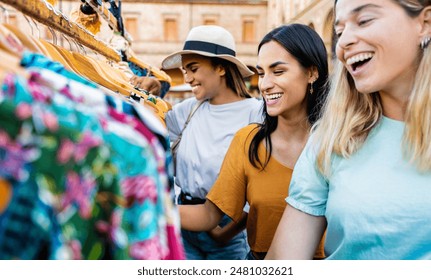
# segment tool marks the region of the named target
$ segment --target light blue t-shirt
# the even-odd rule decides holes
[[[285,200],[292,206],[302,211],[315,216],[325,216],[328,222],[325,249],[327,259],[384,259],[389,260],[418,259],[431,259],[431,172],[421,173],[402,156],[402,136],[404,129],[404,123],[383,117],[379,124],[370,134],[361,149],[347,159],[334,156],[331,166],[331,176],[326,179],[317,171],[315,148],[310,141],[301,155],[295,167],[289,190],[289,197]]]

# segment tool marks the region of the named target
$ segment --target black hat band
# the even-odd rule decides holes
[[[229,48],[216,44],[207,42],[199,41],[186,41],[183,50],[202,51],[212,53],[218,55],[227,55],[236,56],[236,52],[233,50]]]

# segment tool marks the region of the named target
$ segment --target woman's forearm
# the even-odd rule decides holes
[[[267,255],[265,259],[277,259],[281,260],[288,259],[313,259],[316,250],[324,232],[326,225],[326,219],[323,217],[318,217],[309,215],[294,208],[289,205],[287,205],[281,220],[278,226],[274,237]]]
[[[207,200],[204,204],[194,205],[178,205],[180,215],[181,225],[182,229],[193,231],[208,231],[214,229],[218,224],[223,216],[223,212],[212,203],[211,201]]]

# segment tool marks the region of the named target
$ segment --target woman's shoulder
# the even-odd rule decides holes
[[[254,122],[261,123],[263,120],[263,116],[262,112],[263,106],[263,101],[252,97],[253,98],[249,98],[242,100],[236,109],[241,110],[242,114],[244,117],[248,116],[249,120],[250,123]]]
[[[184,100],[180,102],[175,105],[174,105],[173,109],[180,110],[185,110],[185,109],[193,107],[193,105],[197,103],[199,101],[194,97],[189,97],[191,98],[184,99]]]
[[[230,149],[238,150],[239,151],[243,151],[243,148],[247,150],[254,136],[255,136],[259,129],[260,125],[256,123],[253,123],[243,127],[236,132],[231,143],[231,145]]]
[[[194,107],[199,101],[194,97],[190,97],[192,98],[188,98],[173,106],[172,110],[171,111],[178,117],[183,118],[187,118],[187,117],[190,113]]]
[[[245,98],[238,102],[230,103],[233,105],[245,107],[254,108],[258,108],[261,106],[263,101],[254,97],[250,97],[252,98]]]
[[[263,104],[263,100],[262,99],[254,98],[256,97],[252,97],[250,98],[246,98],[245,100],[250,103],[256,106],[261,106]]]

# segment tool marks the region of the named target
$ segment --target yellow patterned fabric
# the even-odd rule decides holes
[[[81,12],[82,11],[78,7],[78,9],[72,11],[70,16],[72,21],[80,25],[90,32],[94,35],[100,32],[101,26],[101,22],[98,14],[96,13],[91,15],[87,15]]]

